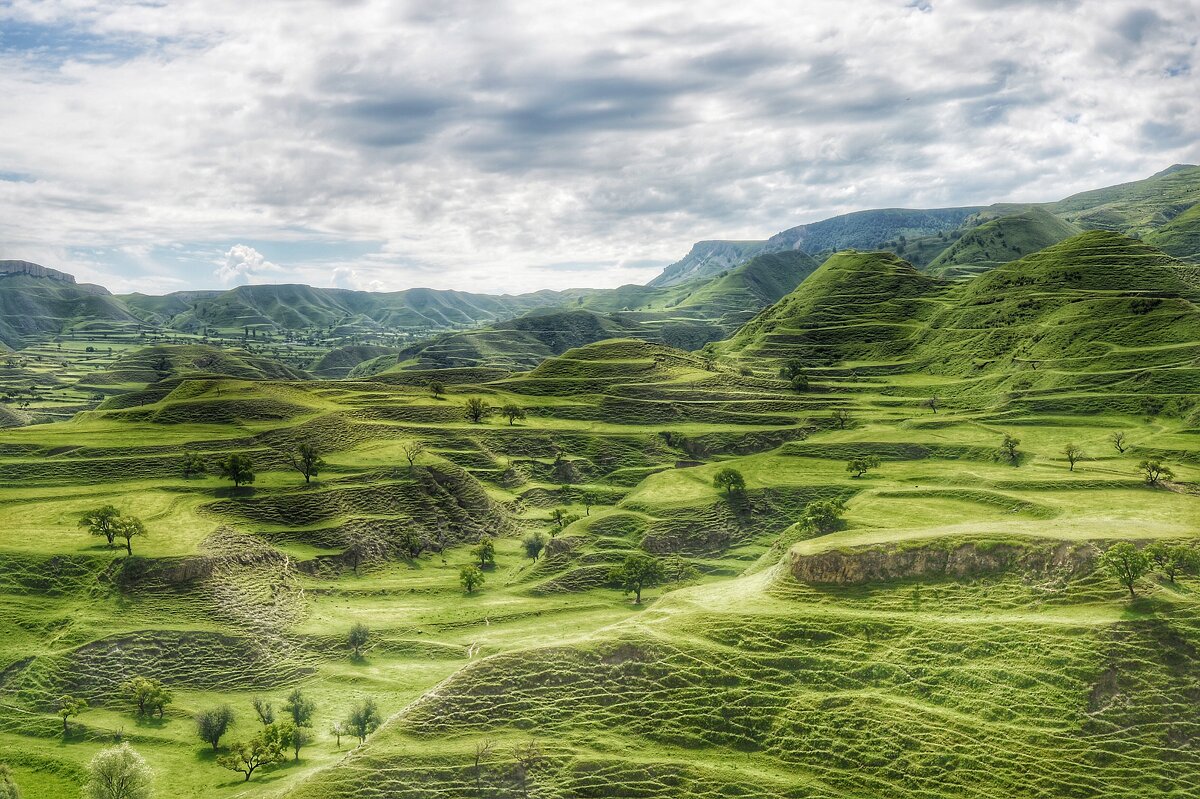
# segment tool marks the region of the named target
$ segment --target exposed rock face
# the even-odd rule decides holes
[[[33,263],[21,260],[0,260],[0,275],[11,274],[20,274],[51,279],[72,284],[76,283],[75,277],[67,273]]]
[[[813,555],[792,555],[791,571],[796,578],[807,583],[845,585],[911,578],[964,578],[1014,571],[1071,576],[1091,571],[1098,549],[1086,542],[1049,542],[1044,545],[1017,546],[1012,544],[991,544],[984,542],[947,543],[935,541],[925,546],[902,549],[894,548],[843,550],[832,550]]]

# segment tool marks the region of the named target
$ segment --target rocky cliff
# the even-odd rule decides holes
[[[72,284],[77,283],[74,276],[60,271],[23,260],[0,260],[0,276],[10,274],[20,274],[51,279]]]

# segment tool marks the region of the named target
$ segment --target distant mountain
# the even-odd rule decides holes
[[[1081,232],[1079,227],[1054,215],[1043,207],[1035,206],[1020,212],[996,218],[970,229],[944,250],[927,266],[930,273],[948,277],[967,276],[1015,260],[1069,238]]]
[[[729,241],[715,240],[696,243],[684,258],[668,266],[656,277],[646,284],[651,287],[667,287],[710,277],[745,261],[762,251],[766,245],[766,241]]]
[[[19,349],[45,335],[59,333],[97,323],[134,325],[139,321],[119,300],[102,287],[86,284],[77,284],[72,276],[34,264],[8,261],[3,264],[20,264],[0,273],[0,343],[12,349]]]

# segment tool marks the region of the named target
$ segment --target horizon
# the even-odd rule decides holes
[[[119,293],[222,289],[249,283],[287,283],[378,291],[429,288],[504,294],[644,283],[703,239],[756,240],[788,228],[859,210],[1048,202],[1082,191],[1148,177],[1168,164],[1200,162],[1200,99],[1194,66],[1200,1],[1160,8],[1120,1],[1080,14],[1081,3],[872,1],[847,9],[834,3],[810,3],[792,25],[778,25],[771,4],[601,3],[587,8],[463,1],[436,11],[419,4],[312,2],[281,7],[192,1],[157,7],[99,0],[89,3],[12,3],[0,8],[0,94],[8,123],[0,154],[0,257],[43,263]]]

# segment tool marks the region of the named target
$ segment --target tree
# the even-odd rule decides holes
[[[790,381],[799,375],[803,375],[805,363],[799,359],[788,359],[780,368],[779,375],[782,379]]]
[[[809,502],[802,511],[800,522],[803,530],[815,534],[826,534],[836,531],[841,525],[841,518],[846,509],[843,501],[839,499],[825,499]]]
[[[1155,542],[1146,547],[1145,552],[1153,564],[1167,576],[1171,583],[1175,583],[1177,576],[1183,573],[1195,574],[1200,568],[1200,551],[1187,546],[1179,545],[1169,545],[1162,542]]]
[[[253,484],[256,476],[252,470],[252,461],[248,456],[237,453],[232,453],[220,462],[220,477],[233,481],[235,489],[243,485]]]
[[[878,468],[881,462],[880,457],[873,455],[863,455],[855,458],[848,462],[846,467],[846,471],[851,472],[853,478],[861,478],[868,471],[873,468]]]
[[[1101,554],[1100,562],[1103,568],[1129,590],[1131,600],[1136,598],[1134,587],[1138,579],[1144,575],[1150,568],[1150,558],[1146,552],[1140,550],[1130,542],[1122,541],[1111,546]]]
[[[485,536],[480,539],[478,544],[473,550],[474,554],[478,557],[480,568],[485,568],[490,565],[495,566],[495,548],[493,540],[489,536]]]
[[[197,453],[193,452],[185,452],[183,457],[182,466],[182,471],[185,478],[206,474],[207,468],[204,458]]]
[[[1001,455],[1006,458],[1011,462],[1017,462],[1019,455],[1018,447],[1021,441],[1009,433],[1005,433],[1001,444],[1000,451]]]
[[[713,486],[719,490],[724,490],[730,499],[735,494],[740,494],[744,492],[746,487],[746,483],[742,474],[737,470],[730,467],[726,467],[718,471],[713,478]]]
[[[289,721],[284,721],[280,725],[280,734],[285,748],[290,748],[293,752],[293,759],[298,762],[301,749],[312,742],[313,737],[310,731]]]
[[[460,583],[468,593],[473,593],[476,588],[482,586],[485,581],[485,576],[480,568],[472,564],[464,565],[460,570]]]
[[[131,542],[134,537],[145,537],[146,531],[143,522],[135,517],[121,515],[112,522],[111,526],[114,537],[123,539],[127,550],[127,554],[131,556],[132,552]]]
[[[1075,464],[1085,456],[1081,448],[1071,442],[1063,448],[1062,453],[1069,463],[1069,471],[1073,471]]]
[[[1157,485],[1163,480],[1169,481],[1174,478],[1174,472],[1168,467],[1155,458],[1151,460],[1143,460],[1139,465],[1139,469],[1143,472],[1147,484],[1153,485]]]
[[[548,542],[549,538],[544,532],[532,532],[523,537],[522,542],[527,556],[536,561]]]
[[[644,588],[660,584],[665,578],[665,568],[660,560],[646,553],[637,552],[629,554],[622,563],[612,568],[610,572],[610,580],[618,585],[626,596],[631,593],[635,595],[634,604],[641,604],[641,595]]]
[[[849,425],[851,421],[851,415],[846,409],[838,408],[833,410],[830,417],[832,422],[837,429],[846,429]]]
[[[523,744],[514,746],[512,752],[515,763],[514,771],[523,797],[528,797],[528,774],[544,759],[541,750],[537,743],[531,740]]]
[[[588,490],[583,492],[580,498],[585,506],[585,515],[590,516],[590,508],[594,505],[598,503],[599,498],[596,492]]]
[[[476,424],[480,423],[490,415],[492,410],[490,405],[484,400],[478,397],[471,397],[466,401],[465,412],[466,416],[469,421]]]
[[[401,445],[403,451],[411,471],[415,466],[415,462],[426,450],[425,442],[414,440]]]
[[[1117,431],[1111,434],[1110,439],[1119,454],[1123,454],[1126,450],[1126,442],[1127,436],[1125,432]]]
[[[68,695],[62,695],[57,701],[57,713],[61,716],[63,724],[63,737],[66,738],[69,733],[68,722],[68,718],[79,714],[89,706],[86,700]]]
[[[301,473],[305,480],[306,484],[310,483],[312,477],[317,476],[320,470],[326,465],[313,444],[305,442],[300,444],[295,451],[289,454],[289,462],[293,469]]]
[[[172,701],[172,694],[160,681],[140,676],[136,676],[122,683],[120,687],[121,693],[136,706],[138,717],[156,712],[161,719],[166,705]]]
[[[290,693],[283,707],[291,718],[294,725],[298,727],[311,727],[316,708],[315,702],[304,695],[302,691],[297,688]]]
[[[233,722],[233,711],[229,705],[222,705],[199,712],[195,717],[197,733],[201,740],[211,745],[214,752],[218,750],[220,740]]]
[[[288,743],[285,737],[285,732],[280,725],[269,724],[249,740],[237,742],[231,745],[228,754],[217,758],[218,765],[232,771],[244,774],[244,781],[249,781],[253,772],[259,768],[282,762],[286,759],[284,750]]]
[[[428,382],[427,387],[431,395],[436,399],[440,398],[445,392],[445,386],[443,382],[435,379]]]
[[[329,729],[329,733],[334,736],[337,748],[340,749],[340,742],[342,737],[351,733],[350,732],[347,724],[343,719],[332,723]]]
[[[511,403],[504,405],[500,412],[507,418],[511,427],[517,420],[525,420],[527,417],[526,409]]]
[[[87,773],[82,792],[83,799],[149,799],[152,795],[153,773],[143,758],[126,743],[104,749],[94,756],[87,766]]]
[[[412,528],[408,528],[401,532],[397,542],[404,550],[409,559],[416,559],[426,547],[426,541],[418,531]]]
[[[10,768],[6,763],[0,762],[0,799],[22,799],[22,795],[12,775]]]
[[[932,413],[936,415],[940,402],[940,397],[934,392],[925,403],[930,408]]]
[[[370,631],[367,625],[360,622],[354,624],[351,628],[348,635],[348,643],[355,658],[361,657],[362,651],[369,639]]]
[[[265,726],[274,724],[276,718],[273,704],[261,697],[254,697],[252,701],[253,707],[260,722]]]
[[[792,390],[798,393],[808,392],[809,388],[809,381],[806,375],[802,373],[797,373],[790,378],[789,385]]]
[[[113,522],[121,515],[119,510],[114,506],[109,504],[94,509],[84,513],[78,524],[81,527],[87,528],[90,534],[106,538],[108,546],[112,547],[115,537],[115,532],[113,528]]]
[[[375,701],[368,697],[357,703],[351,710],[346,720],[349,731],[362,742],[379,727],[382,721]]]
[[[494,743],[490,740],[475,743],[474,758],[475,790],[477,796],[482,795],[482,768],[484,761],[494,752]],[[1,795],[0,799],[4,799]]]

